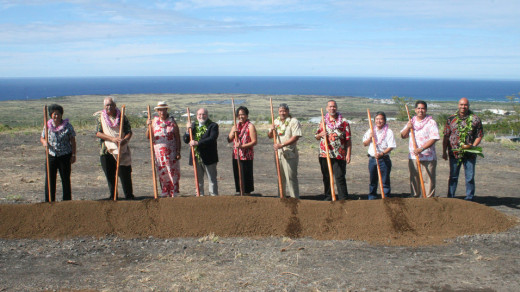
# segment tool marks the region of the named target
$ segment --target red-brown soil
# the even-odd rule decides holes
[[[0,223],[0,238],[60,239],[78,237],[100,237],[111,235],[127,239],[152,237],[163,238],[188,237],[200,237],[210,234],[222,237],[250,237],[254,238],[274,236],[296,238],[307,237],[322,240],[359,240],[377,244],[418,246],[443,243],[447,239],[465,235],[494,233],[504,231],[515,225],[515,220],[491,208],[475,203],[443,198],[426,199],[396,198],[374,201],[338,201],[334,203],[304,200],[252,197],[221,196],[217,197],[186,197],[137,201],[78,201],[16,205],[0,205],[0,213],[3,219]]]

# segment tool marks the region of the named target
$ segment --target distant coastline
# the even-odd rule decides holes
[[[393,78],[339,77],[243,77],[239,76],[215,77],[187,77],[96,77],[44,78],[0,78],[0,100],[23,100],[65,96],[84,95],[137,94],[160,94],[164,93],[185,94],[236,94],[299,95],[350,96],[383,99],[388,99],[394,96],[402,96],[435,101],[456,101],[462,97],[466,97],[474,101],[507,101],[506,96],[520,93],[520,81],[508,80],[467,80],[445,79]]]

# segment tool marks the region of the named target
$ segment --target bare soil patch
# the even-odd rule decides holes
[[[94,237],[115,236],[128,239],[154,237],[158,238],[199,237],[211,234],[221,237],[282,237],[299,238],[304,237],[322,240],[360,240],[374,244],[419,246],[443,243],[447,239],[465,235],[502,232],[515,225],[515,220],[491,208],[474,203],[457,200],[437,198],[430,200],[392,198],[378,201],[339,201],[334,203],[287,199],[223,196],[217,197],[162,199],[147,199],[143,201],[78,201],[24,205],[0,205],[0,213],[5,217],[0,224],[0,237],[4,238],[61,239],[79,237]]]

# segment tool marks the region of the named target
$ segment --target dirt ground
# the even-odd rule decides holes
[[[321,291],[326,290],[375,291],[516,291],[520,283],[520,227],[507,228],[520,217],[520,183],[518,151],[498,143],[482,143],[486,157],[479,160],[477,166],[477,203],[444,199],[447,186],[448,164],[439,159],[437,172],[437,199],[408,199],[409,189],[406,151],[407,141],[398,139],[398,147],[392,154],[392,192],[399,198],[374,202],[367,201],[368,183],[366,150],[360,142],[367,125],[353,124],[353,161],[346,169],[350,199],[345,202],[321,202],[322,183],[317,160],[317,143],[309,136],[301,140],[299,176],[302,199],[295,210],[293,201],[276,199],[277,189],[271,142],[260,125],[259,145],[255,148],[255,196],[244,198],[228,196],[234,193],[229,146],[225,141],[226,129],[222,129],[219,141],[219,191],[225,198],[192,198],[195,193],[192,168],[187,165],[188,147],[182,148],[181,198],[153,200],[149,149],[142,129],[135,129],[132,141],[134,194],[140,199],[135,202],[118,202],[98,201],[108,196],[106,182],[99,163],[97,142],[93,132],[78,131],[78,161],[73,166],[73,202],[37,204],[43,200],[44,158],[37,132],[16,135],[0,135],[0,203],[0,215],[4,223],[15,218],[26,218],[24,224],[10,224],[11,228],[34,227],[23,236],[21,229],[6,231],[0,240],[0,291],[73,290],[124,291],[251,290]],[[148,216],[136,217],[131,214],[161,210],[161,223],[149,222],[149,230],[135,230]],[[206,226],[215,226],[227,221],[233,222],[227,228],[236,232],[221,235]],[[223,205],[237,204],[237,198],[240,204],[249,206],[250,213],[237,209],[225,216]],[[407,218],[410,229],[377,229],[398,222],[400,218]],[[58,221],[53,214],[62,214],[78,204],[82,212],[69,214],[67,221]],[[287,228],[297,217],[303,231],[315,226],[314,233],[296,232]],[[81,233],[85,222],[98,223],[101,233]],[[164,236],[153,226],[168,226],[169,236]],[[258,222],[247,226],[260,229],[246,232],[241,222]],[[199,232],[187,235],[172,232],[192,230],[197,225]],[[134,230],[135,234],[117,232],[122,225]],[[395,133],[402,129],[402,123],[390,123]],[[326,237],[323,222],[332,222]],[[465,187],[459,183],[458,196],[462,197]],[[68,226],[73,233],[58,234]],[[109,210],[110,217],[96,209]],[[352,236],[363,232],[367,237]],[[304,210],[313,210],[309,216]],[[437,144],[439,158],[441,146]]]

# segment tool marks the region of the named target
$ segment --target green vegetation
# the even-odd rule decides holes
[[[396,119],[399,121],[407,121],[408,119],[408,113],[407,113],[405,105],[410,105],[414,103],[415,102],[413,98],[409,97],[405,97],[393,96],[392,99],[396,108],[397,112]],[[409,114],[413,117],[413,112]],[[413,105],[411,108],[413,109]]]

